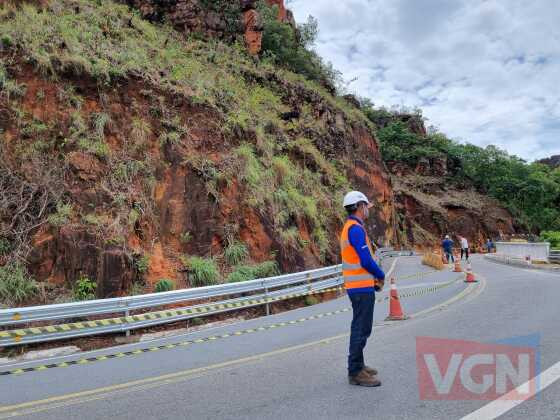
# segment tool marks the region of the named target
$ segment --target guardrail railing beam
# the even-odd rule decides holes
[[[131,330],[159,324],[208,315],[254,306],[264,305],[266,314],[270,316],[270,303],[338,287],[342,284],[341,265],[336,265],[312,270],[237,283],[211,286],[135,296],[29,307],[13,308],[0,310],[0,346],[9,346],[108,333],[123,332],[129,337]],[[185,307],[179,310],[159,311],[130,316],[135,311],[150,308],[164,307],[201,299],[208,299],[209,303]],[[124,314],[124,317],[70,324],[58,324],[55,322],[67,319],[78,319],[106,314]],[[386,258],[414,254],[409,251],[395,251],[391,248],[380,248],[376,254],[381,262]],[[51,322],[49,327],[24,328],[5,330],[9,327],[38,323]],[[212,302],[213,298],[247,294],[251,295],[238,297]]]

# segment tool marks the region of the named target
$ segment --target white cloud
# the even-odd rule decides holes
[[[560,153],[560,3],[555,0],[394,0],[293,0],[287,2],[299,22],[304,21],[310,14],[319,19],[320,31],[316,48],[319,53],[343,72],[346,80],[357,78],[349,87],[359,95],[369,97],[378,105],[400,105],[422,108],[429,121],[451,137],[483,146],[493,144],[529,160]]]

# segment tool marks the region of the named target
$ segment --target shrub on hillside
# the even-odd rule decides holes
[[[266,1],[260,0],[258,7],[264,22],[264,27],[262,43],[262,49],[263,55],[275,64],[283,66],[296,73],[302,74],[309,79],[316,81],[332,89],[341,83],[341,73],[333,68],[330,63],[325,63],[321,57],[311,48],[315,41],[318,33],[318,21],[310,15],[306,23],[298,25],[297,31],[289,24],[278,21],[278,6],[269,6]]]
[[[560,231],[543,231],[540,236],[543,241],[548,242],[551,244],[551,248],[556,249],[560,249]]]
[[[97,284],[86,276],[81,276],[76,283],[73,290],[74,298],[79,301],[90,300],[95,299],[95,291],[97,287]]]
[[[224,256],[228,265],[235,266],[241,263],[248,257],[249,253],[248,249],[247,249],[246,245],[240,242],[234,241],[227,246],[224,251]]]
[[[68,204],[58,203],[56,207],[56,213],[51,214],[48,218],[48,222],[52,225],[57,227],[61,227],[69,222],[73,212],[73,208],[72,204]]]
[[[277,275],[279,272],[277,263],[274,261],[266,261],[260,264],[252,265],[247,265],[237,266],[232,273],[231,272],[227,279],[228,283],[233,283],[252,280],[256,279],[269,277]]]
[[[128,291],[128,295],[130,296],[134,296],[141,295],[145,293],[145,286],[146,285],[141,282],[137,281],[132,283]]]
[[[319,300],[314,296],[310,295],[305,297],[304,302],[306,306],[310,306],[315,305],[319,303]]]
[[[383,159],[386,161],[399,161],[404,162],[414,167],[420,158],[444,157],[445,151],[441,149],[427,139],[411,131],[406,123],[401,121],[394,121],[378,131],[378,137],[380,142]]]
[[[138,272],[138,273],[143,274],[147,272],[150,266],[150,256],[148,255],[142,255],[135,259],[134,262],[136,268]]]
[[[10,242],[7,238],[0,237],[0,256],[6,255],[10,253],[12,249],[12,246]]]
[[[189,271],[189,279],[192,287],[201,287],[216,284],[219,277],[219,271],[216,263],[213,258],[205,258],[194,256],[185,259],[185,264]]]
[[[25,268],[19,264],[14,262],[10,262],[0,268],[0,301],[11,306],[24,302],[35,296],[38,291],[37,283],[30,277]]]
[[[156,284],[154,290],[157,293],[171,291],[174,289],[174,284],[171,279],[167,279],[163,278],[165,279],[160,279]]]

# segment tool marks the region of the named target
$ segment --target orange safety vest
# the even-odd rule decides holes
[[[356,224],[363,228],[356,220],[348,219],[343,228],[341,233],[340,242],[342,262],[342,272],[344,280],[344,285],[345,289],[364,288],[374,287],[377,282],[373,275],[361,266],[359,256],[354,248],[349,241],[349,229]],[[366,231],[366,242],[372,256],[374,256],[372,245]]]

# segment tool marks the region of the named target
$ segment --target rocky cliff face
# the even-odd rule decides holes
[[[438,247],[444,235],[449,234],[457,241],[459,235],[467,238],[473,248],[481,248],[487,239],[510,235],[522,229],[515,222],[511,214],[496,201],[481,194],[472,188],[464,188],[460,189],[448,186],[444,177],[440,175],[442,167],[439,161],[437,168],[431,168],[426,164],[421,165],[421,171],[403,170],[395,166],[390,167],[393,172],[392,179],[398,216],[398,229],[400,233],[400,241],[406,246],[421,248]]]
[[[398,222],[396,227],[399,233],[398,242],[408,247],[427,248],[438,247],[443,237],[449,233],[458,244],[458,236],[465,236],[473,248],[481,248],[488,238],[497,238],[510,235],[524,230],[522,226],[518,226],[511,214],[499,202],[480,193],[467,185],[459,186],[450,176],[455,168],[450,168],[447,157],[433,157],[431,158],[420,158],[414,167],[402,162],[388,162],[388,167],[390,172],[395,195]],[[416,116],[405,114],[391,117],[378,123],[381,128],[396,118],[406,123],[410,131],[422,137],[427,135],[427,131],[422,120]]]
[[[319,248],[312,235],[313,226],[303,218],[292,221],[297,229],[297,240],[307,244],[302,248],[287,246],[280,241],[273,227],[276,210],[263,203],[255,208],[247,204],[250,192],[239,178],[234,178],[218,182],[215,186],[219,202],[210,195],[207,169],[192,156],[206,155],[211,159],[206,164],[219,169],[232,164],[233,146],[239,141],[225,137],[219,126],[223,124],[218,114],[203,106],[193,106],[182,98],[165,95],[163,101],[177,112],[189,127],[189,138],[179,143],[165,143],[160,149],[157,134],[162,130],[159,118],[149,118],[145,150],[153,172],[153,184],[148,186],[150,203],[128,203],[141,209],[131,222],[123,237],[108,237],[98,224],[110,223],[118,193],[108,190],[108,175],[115,170],[106,159],[85,151],[69,151],[64,161],[64,182],[60,186],[72,204],[75,214],[86,214],[94,210],[95,216],[71,218],[61,226],[45,224],[35,230],[31,237],[32,250],[28,258],[30,271],[39,280],[59,284],[72,284],[82,275],[97,280],[99,296],[116,296],[124,293],[143,276],[150,287],[161,278],[173,279],[178,286],[188,286],[188,277],[182,272],[181,255],[221,255],[233,225],[239,239],[247,245],[253,261],[265,261],[275,255],[283,271],[294,271],[338,262],[337,237],[341,221],[331,220],[326,256],[322,257]],[[368,228],[375,241],[389,244],[396,240],[394,228],[395,212],[391,180],[382,161],[376,140],[366,126],[350,122],[344,113],[325,101],[322,97],[297,85],[282,82],[286,100],[299,107],[308,107],[312,116],[319,122],[318,130],[323,133],[316,141],[317,148],[326,158],[335,157],[345,162],[345,171],[352,187],[361,190],[373,199],[375,206]],[[139,93],[147,87],[131,81],[111,92],[99,92],[95,84],[84,80],[76,83],[86,105],[81,113],[85,121],[104,110],[109,111],[107,117],[112,123],[106,128],[111,154],[122,153],[134,121],[126,110],[132,104],[147,115],[151,107],[150,99]],[[48,125],[55,124],[61,129],[61,136],[69,135],[72,123],[72,111],[64,100],[57,99],[58,83],[30,72],[22,72],[14,79],[28,87],[20,103],[21,110]],[[25,164],[19,162],[18,149],[25,140],[15,120],[8,118],[3,121],[5,157],[11,168],[19,173],[25,170]],[[138,272],[137,256],[150,254],[150,266],[145,276]],[[314,171],[318,163],[312,155],[298,154],[293,159],[304,161]],[[128,188],[132,191],[145,190],[144,180],[131,178]],[[342,196],[332,195],[328,206],[339,207]],[[38,103],[36,99],[38,92],[45,92],[50,99]],[[290,133],[278,133],[278,140],[290,141]],[[189,242],[181,239],[185,231],[191,236]]]
[[[343,223],[342,196],[350,188],[361,189],[376,204],[367,227],[375,242],[396,243],[394,195],[390,177],[382,160],[372,125],[355,107],[296,75],[281,70],[261,66],[229,46],[188,40],[130,16],[125,6],[100,6],[83,1],[76,10],[64,7],[70,0],[56,0],[57,8],[47,7],[36,19],[43,19],[41,28],[64,13],[103,38],[115,36],[109,57],[84,42],[84,50],[75,58],[54,34],[39,32],[42,44],[52,44],[52,61],[44,72],[35,58],[36,51],[18,38],[31,26],[23,20],[7,28],[6,43],[0,51],[0,71],[5,89],[0,96],[0,243],[18,251],[36,280],[71,288],[82,275],[95,281],[100,298],[128,294],[133,284],[145,284],[143,291],[151,291],[158,279],[169,278],[179,287],[192,286],[191,273],[183,260],[186,255],[213,258],[222,272],[221,282],[233,268],[223,256],[227,245],[238,241],[248,246],[247,264],[275,260],[283,271],[290,272],[339,262],[338,235]],[[193,2],[154,2],[134,2],[146,16],[160,19],[162,13],[177,14],[177,24],[207,29],[221,37],[223,26],[208,15],[194,16]],[[130,59],[129,50],[161,60],[157,65]],[[111,62],[111,72],[103,73],[105,67],[88,68],[82,59],[91,53],[91,63]],[[95,26],[108,20],[121,27],[109,29]],[[280,7],[280,19],[290,19],[289,13]],[[144,32],[151,33],[153,45],[145,43]]]
[[[189,34],[196,34],[206,37],[211,37],[230,41],[242,36],[250,53],[256,56],[261,50],[263,24],[259,13],[256,9],[257,0],[218,0],[214,1],[204,0],[122,0],[126,3],[140,10],[143,17],[154,22],[168,21],[177,29]],[[290,24],[295,28],[295,22],[292,12],[285,8],[284,0],[267,0],[269,4],[278,7],[278,20]]]

